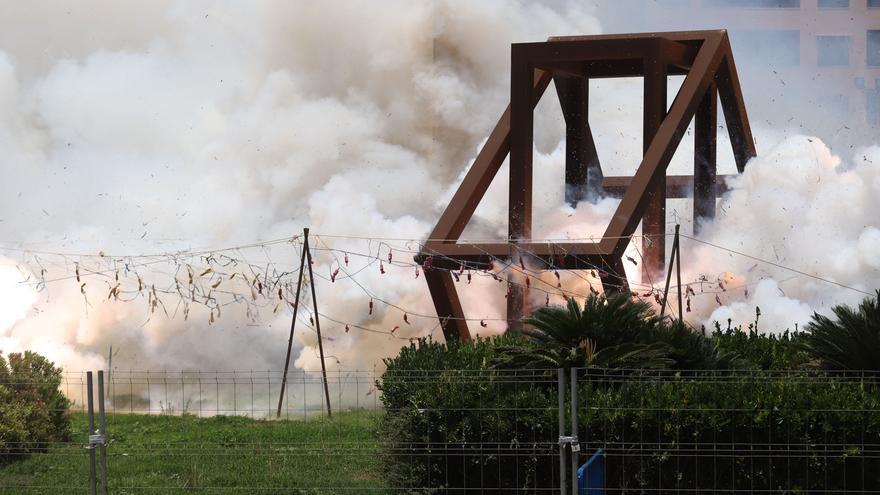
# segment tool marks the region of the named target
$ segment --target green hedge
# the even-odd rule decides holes
[[[7,361],[0,355],[0,463],[19,459],[31,453],[43,451],[50,443],[68,441],[70,437],[69,400],[60,392],[61,370],[45,358],[34,352],[28,351],[24,353],[10,353]]]
[[[590,379],[579,381],[580,429],[584,457],[599,448],[606,448],[608,487],[637,492],[647,488],[686,489],[707,493],[721,489],[805,492],[812,490],[880,489],[880,390],[877,377],[822,374],[807,371],[775,372],[755,369],[723,372],[617,372],[590,370]],[[380,431],[387,445],[386,472],[393,487],[444,487],[435,492],[461,493],[462,488],[551,488],[558,485],[558,419],[556,371],[502,371],[489,369],[496,345],[517,345],[517,339],[506,338],[449,346],[427,341],[409,345],[395,358],[386,361],[387,371],[379,384],[386,410]],[[721,346],[728,345],[763,361],[755,367],[778,369],[780,360],[799,361],[792,337],[773,340],[733,333],[713,336]]]
[[[663,373],[614,373],[585,377],[580,392],[580,437],[586,444],[587,453],[603,447],[607,450],[607,486],[621,489],[744,490],[803,493],[813,490],[877,490],[880,486],[880,392],[876,377],[832,375],[805,372],[775,373],[762,371],[688,375]]]
[[[426,341],[403,348],[398,357],[386,360],[387,370],[378,384],[386,412],[380,426],[380,437],[388,444],[385,474],[390,487],[410,487],[414,493],[425,487],[444,487],[460,494],[462,488],[511,489],[524,487],[551,488],[558,483],[557,410],[556,372],[496,371],[487,369],[495,344],[509,344],[513,339],[500,338],[450,346]]]
[[[811,358],[802,347],[804,332],[786,330],[782,333],[774,334],[760,333],[750,326],[749,330],[744,330],[740,327],[722,329],[716,322],[716,327],[711,336],[716,345],[721,349],[735,353],[758,368],[765,370],[789,370],[802,369],[809,366],[812,362]]]

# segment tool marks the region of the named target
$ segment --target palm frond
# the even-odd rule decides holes
[[[835,370],[861,370],[880,371],[880,290],[875,298],[865,298],[856,309],[846,305],[835,306],[832,310],[836,320],[814,312],[811,322],[805,327],[807,333],[802,344],[805,351],[818,361],[823,368]]]

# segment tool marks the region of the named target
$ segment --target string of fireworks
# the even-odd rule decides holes
[[[29,259],[21,264],[32,264],[37,267],[30,279],[23,275],[23,283],[42,291],[50,284],[75,280],[87,309],[91,306],[88,295],[95,293],[85,280],[98,277],[106,286],[101,299],[125,302],[146,299],[148,311],[147,323],[159,309],[170,319],[181,313],[188,319],[191,304],[203,306],[209,310],[209,325],[221,317],[221,308],[235,304],[245,304],[248,318],[256,324],[262,309],[272,308],[272,314],[291,306],[298,269],[282,270],[267,248],[271,246],[300,247],[298,235],[286,238],[223,248],[216,251],[207,250],[117,257],[99,255],[13,249]],[[319,272],[317,276],[332,283],[349,280],[358,286],[368,300],[367,316],[372,316],[374,301],[399,311],[404,325],[411,325],[413,318],[437,319],[436,315],[415,311],[380,297],[358,280],[357,276],[372,267],[385,274],[387,267],[412,270],[417,279],[422,268],[410,259],[425,247],[420,240],[320,235],[315,241],[324,247],[315,246],[313,250],[329,253],[331,259],[327,277]],[[543,295],[548,305],[552,297],[584,298],[589,295],[564,286],[557,266],[551,262],[534,268],[531,254],[514,244],[519,259],[491,259],[499,267],[498,271],[470,269],[462,263],[458,270],[446,269],[457,281],[470,284],[473,277],[490,277],[506,285],[508,293],[517,287]],[[720,294],[742,288],[748,296],[748,288],[759,281],[728,287],[721,279],[713,280],[702,276],[695,280],[682,284],[690,312],[690,298],[715,293],[716,301],[721,305]],[[367,252],[330,247],[324,238],[339,238],[367,241]],[[581,260],[588,269],[582,272],[567,270],[596,293],[593,283],[599,279],[599,268]],[[399,337],[394,330],[379,330],[318,314],[347,328]],[[634,297],[659,299],[659,289],[649,284],[630,284],[640,290],[632,292]],[[262,249],[267,261],[259,263],[245,256],[244,250]],[[641,260],[641,252],[636,245],[626,258],[635,265]],[[479,321],[484,328],[492,321],[508,321],[503,318],[463,318],[468,321]],[[66,274],[53,278],[48,278],[49,268]],[[365,260],[360,266],[350,266],[350,257]],[[556,274],[555,283],[542,278],[549,272]],[[173,309],[169,297],[178,298]],[[161,269],[163,264],[172,266],[170,271]],[[742,254],[714,244],[716,248]],[[162,277],[169,279],[164,283],[154,280]],[[571,254],[560,247],[563,255]],[[402,247],[391,242],[404,242]]]

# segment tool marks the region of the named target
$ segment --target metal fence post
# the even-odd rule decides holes
[[[103,370],[98,370],[98,397],[99,419],[99,429],[100,469],[101,495],[107,495],[108,490],[107,483],[107,476],[106,429],[104,395],[104,374]]]
[[[578,480],[577,476],[580,446],[578,438],[578,417],[577,408],[578,404],[577,393],[577,368],[572,368],[570,372],[571,422],[571,481],[571,495],[578,495]]]
[[[567,467],[566,458],[566,449],[563,440],[565,436],[565,377],[563,369],[558,369],[558,415],[559,437],[559,451],[560,473],[560,495],[566,495],[567,479],[566,473]]]
[[[92,439],[94,431],[94,414],[93,391],[93,375],[90,370],[87,374],[87,403],[88,425],[88,433],[89,437],[88,441],[89,463],[89,486],[91,495],[97,495],[96,478],[96,458]]]

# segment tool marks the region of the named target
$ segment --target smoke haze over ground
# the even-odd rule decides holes
[[[332,368],[369,369],[412,336],[440,335],[424,282],[407,263],[419,245],[328,236],[424,239],[509,99],[509,43],[542,40],[552,35],[601,33],[605,10],[584,2],[525,3],[456,1],[356,3],[275,2],[219,3],[162,1],[139,6],[92,0],[71,5],[22,3],[6,5],[0,28],[0,245],[0,352],[35,349],[72,370],[105,366],[108,346],[120,351],[113,364],[138,369],[278,369],[283,361],[290,318],[289,308],[267,301],[252,314],[240,303],[224,307],[222,314],[200,305],[185,320],[166,296],[170,317],[149,310],[147,295],[126,303],[107,296],[116,282],[93,276],[83,285],[72,278],[76,263],[120,272],[125,285],[172,284],[187,277],[174,262],[138,259],[126,266],[127,255],[213,249],[290,237],[308,226],[321,237],[315,246],[318,300],[322,315],[384,332],[370,333],[322,319]],[[760,88],[750,88],[747,100],[759,152],[700,239],[870,292],[880,273],[880,236],[875,213],[880,205],[880,148],[857,143],[838,156],[810,132],[810,120],[784,129],[762,118]],[[838,302],[856,302],[863,294],[794,274],[684,238],[684,280],[706,279],[706,295],[694,297],[691,322],[749,322],[760,305],[763,330],[781,331]],[[570,210],[563,203],[564,127],[552,87],[545,95],[536,114],[536,238],[600,236],[617,202],[608,198]],[[604,170],[613,175],[633,173],[641,148],[641,89],[637,82],[600,81],[591,93],[591,119]],[[489,277],[477,277],[463,293],[466,314],[487,323],[470,325],[487,333],[503,332],[504,290]],[[506,166],[463,237],[471,239],[500,238],[506,234]],[[227,252],[228,256],[289,271],[297,268],[298,243],[276,243]],[[315,334],[305,328],[311,313],[306,309],[294,348],[297,368],[316,370]],[[399,249],[381,274],[376,259],[353,256],[335,284],[328,280],[343,251],[386,257],[390,246]],[[692,139],[686,136],[669,172],[687,173]],[[719,173],[734,171],[729,144],[719,135]],[[689,206],[682,200],[668,209],[689,234]],[[248,283],[226,279],[224,284],[249,297]],[[720,278],[727,284],[717,303],[711,293]],[[739,65],[749,58],[734,47]],[[377,303],[371,316],[367,306],[372,296]],[[193,266],[196,277],[208,265]]]

